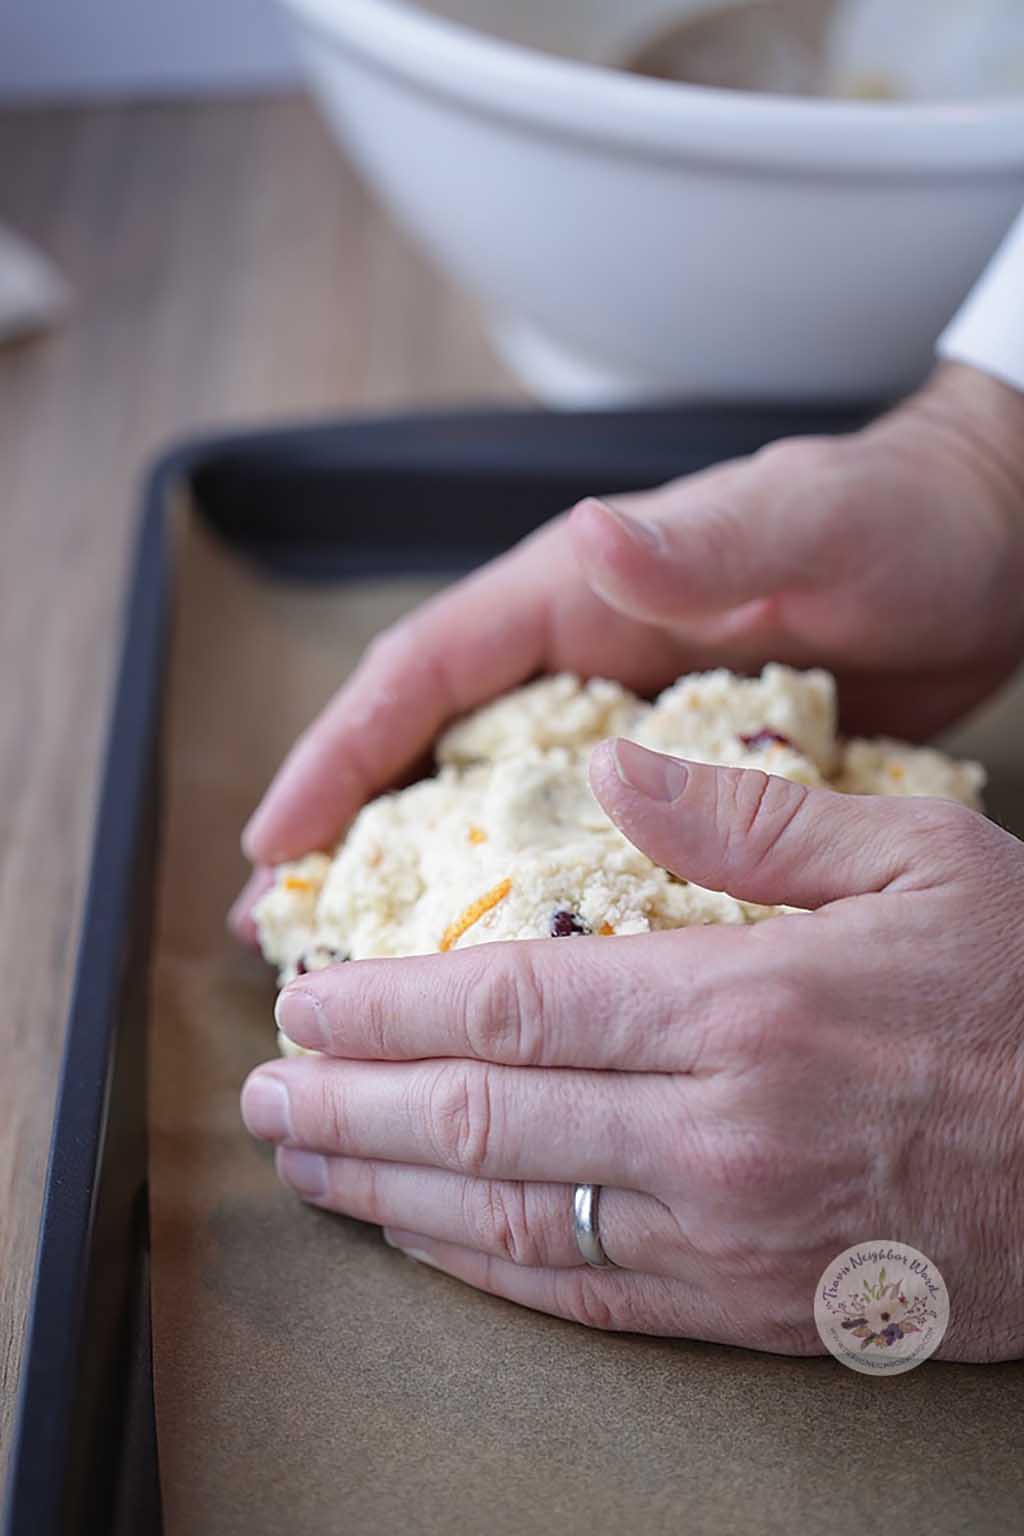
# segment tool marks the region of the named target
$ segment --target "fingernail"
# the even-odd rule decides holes
[[[382,1234],[386,1243],[402,1253],[406,1256],[431,1267],[439,1267],[430,1254],[416,1244],[422,1242],[422,1238],[418,1234],[410,1233],[401,1230],[384,1228]]]
[[[289,985],[279,993],[275,1005],[275,1020],[279,1029],[294,1043],[313,1050],[323,1049],[326,1044],[326,1035],[321,1004],[319,998],[305,988],[294,989]]]
[[[252,916],[252,909],[261,896],[273,885],[273,873],[268,869],[260,867],[252,872],[228,912],[227,921],[229,929],[247,940],[256,938],[256,928]]]
[[[258,845],[260,829],[263,818],[263,808],[260,804],[251,815],[242,830],[240,841],[243,853],[253,862],[273,863],[278,861],[271,857],[267,856],[267,850],[259,850]]]
[[[677,759],[650,751],[630,741],[621,738],[616,740],[614,747],[615,763],[620,778],[627,787],[657,802],[668,803],[674,801],[686,788],[689,776],[687,767]]]
[[[663,530],[658,523],[625,512],[602,498],[591,498],[614,519],[629,537],[649,548],[663,553],[667,547]]]
[[[293,1137],[288,1090],[279,1079],[262,1071],[250,1076],[243,1088],[241,1106],[244,1123],[251,1134],[261,1139],[276,1141]]]
[[[255,861],[255,853],[253,847],[253,832],[258,823],[258,811],[253,813],[243,827],[240,837],[240,842],[243,853],[251,861]]]
[[[277,1171],[282,1180],[297,1193],[308,1199],[320,1199],[326,1195],[328,1188],[328,1167],[326,1158],[322,1155],[295,1148],[280,1147],[276,1155]]]

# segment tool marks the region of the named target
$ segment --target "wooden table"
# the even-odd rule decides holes
[[[140,475],[149,458],[172,437],[200,428],[412,405],[523,398],[488,348],[475,308],[410,249],[337,154],[305,99],[289,98],[0,112],[0,216],[53,255],[75,289],[75,310],[59,330],[0,351],[0,970],[7,993],[0,1024],[0,1371],[0,1480],[6,1463],[55,1090]]]

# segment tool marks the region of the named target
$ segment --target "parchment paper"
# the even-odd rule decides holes
[[[167,1536],[422,1532],[425,1536],[652,1533],[856,1532],[985,1533],[1018,1529],[1024,1502],[1024,1365],[970,1366],[933,1362],[893,1379],[860,1376],[828,1357],[799,1360],[723,1346],[594,1333],[477,1293],[386,1248],[376,1228],[308,1209],[278,1186],[269,1153],[249,1139],[240,1122],[237,1091],[248,1069],[274,1053],[272,975],[257,958],[240,953],[225,932],[223,916],[243,877],[238,831],[285,748],[345,673],[372,632],[429,590],[420,582],[313,588],[263,578],[197,529],[182,507],[177,616],[165,742],[166,796],[157,951],[152,994],[151,1163],[155,1384]],[[995,731],[1004,757],[1009,717],[1003,709]]]

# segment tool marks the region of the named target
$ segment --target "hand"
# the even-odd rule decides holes
[[[312,1204],[386,1226],[395,1245],[473,1285],[531,1307],[602,1328],[701,1338],[790,1354],[823,1353],[811,1316],[815,1285],[827,1262],[851,1243],[885,1236],[919,1247],[945,1275],[953,1310],[939,1358],[985,1361],[1024,1355],[1024,1117],[1024,939],[1017,916],[1024,884],[1024,845],[977,813],[943,800],[845,796],[747,770],[701,767],[621,741],[601,743],[591,758],[592,788],[626,836],[660,865],[754,902],[811,908],[744,927],[703,927],[624,937],[489,943],[444,955],[353,962],[303,976],[280,993],[277,1019],[293,1041],[328,1055],[280,1060],[256,1069],[242,1091],[249,1131],[277,1143],[278,1173]],[[617,1270],[582,1265],[569,1225],[572,1183],[599,1183],[601,1239]]]
[[[645,693],[661,688],[684,672],[720,665],[755,671],[767,660],[828,667],[838,675],[845,729],[924,739],[980,701],[1008,676],[1024,653],[1024,396],[973,369],[948,363],[925,390],[863,431],[844,437],[794,439],[650,492],[617,496],[614,508],[590,499],[398,622],[372,644],[347,683],[294,746],[248,826],[242,841],[257,873],[232,912],[238,934],[252,943],[251,906],[269,880],[263,867],[332,843],[359,806],[416,763],[446,721],[543,670],[611,676]]]

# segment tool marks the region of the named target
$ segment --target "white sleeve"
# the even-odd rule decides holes
[[[940,357],[967,363],[1024,392],[1024,214],[1022,210],[965,301],[937,340],[935,350]]]

